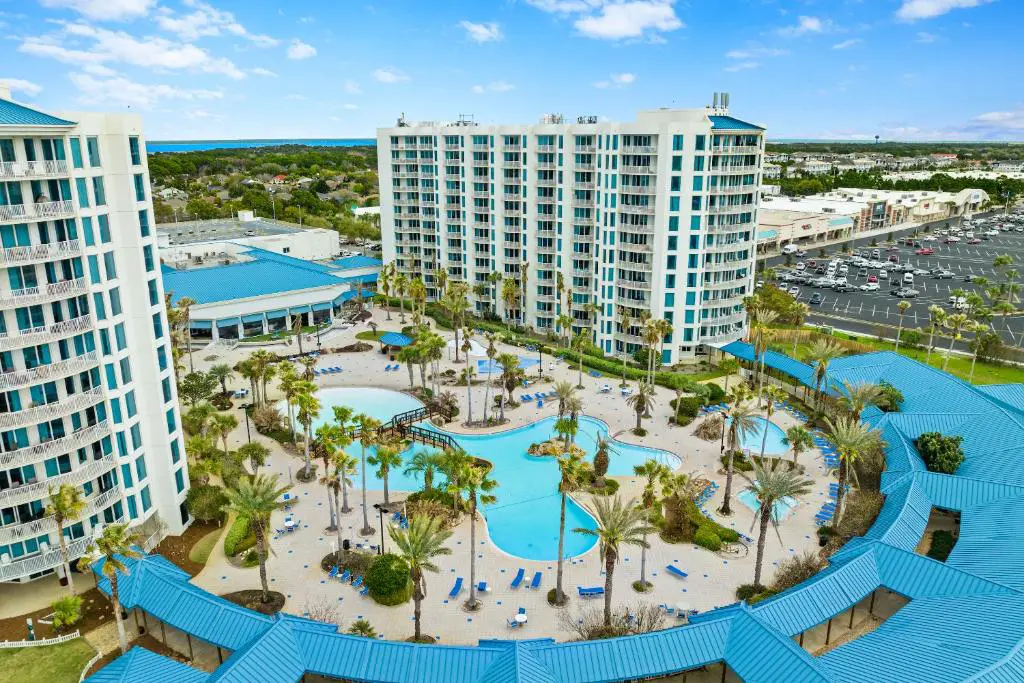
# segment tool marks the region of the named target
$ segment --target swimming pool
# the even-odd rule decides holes
[[[747,449],[753,454],[760,454],[763,439],[767,428],[767,439],[765,443],[765,455],[779,455],[787,453],[789,449],[784,442],[785,432],[777,425],[761,417],[754,417],[753,419],[756,425],[754,429],[741,435],[741,448]]]
[[[527,454],[528,445],[551,438],[556,418],[551,416],[522,427],[492,434],[468,435],[454,434],[429,425],[423,425],[438,432],[449,433],[469,454],[493,462],[492,478],[499,484],[496,490],[497,502],[483,508],[491,541],[503,552],[530,560],[556,560],[560,499],[557,492],[559,470],[555,459],[532,457]],[[419,401],[408,395],[384,389],[330,388],[317,392],[322,405],[320,418],[314,422],[314,428],[330,420],[333,406],[343,405],[385,421],[395,414],[420,406]],[[614,441],[608,474],[619,476],[633,475],[633,466],[652,458],[674,469],[680,466],[680,459],[672,453]],[[584,554],[596,544],[595,538],[570,532],[575,528],[595,528],[595,522],[585,510],[570,499],[566,511],[565,557]],[[581,415],[576,442],[585,452],[588,459],[594,458],[596,435],[608,436],[607,424],[595,418]],[[389,478],[390,490],[415,491],[421,487],[421,479],[395,471]],[[381,482],[368,467],[367,486],[372,489],[382,489]],[[415,444],[403,454],[406,460],[419,450],[434,450],[422,444]],[[358,457],[361,448],[356,442],[346,450]]]
[[[792,509],[796,505],[796,501],[792,498],[787,497],[779,500],[774,503],[772,507],[772,516],[776,522],[782,521],[791,513]],[[741,501],[745,506],[756,512],[760,510],[760,502],[752,490],[744,489],[737,494],[737,499]]]

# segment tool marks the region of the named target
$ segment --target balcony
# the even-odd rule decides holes
[[[620,240],[615,246],[615,248],[630,252],[647,254],[652,253],[653,249],[652,245],[647,243],[632,243]],[[619,229],[623,228],[619,225]]]
[[[0,162],[0,179],[34,179],[68,175],[68,165],[66,160],[45,160],[43,161],[8,162]]]
[[[536,169],[556,169],[556,161],[550,161],[538,160],[536,163]]]
[[[78,485],[99,477],[116,466],[116,459],[112,455],[90,461],[85,466],[76,467],[67,473],[52,477],[44,477],[42,481],[33,482],[16,487],[8,488],[0,493],[0,507],[11,507],[47,497],[50,486],[55,489],[64,484]]]
[[[472,150],[476,152],[484,152],[489,151],[490,147],[487,143],[474,143],[472,146]]]
[[[651,290],[651,282],[627,279],[620,276],[616,278],[615,283],[617,287],[621,287],[631,289],[647,291]]]
[[[595,182],[575,182],[572,187],[576,190],[587,191],[591,191],[595,190],[597,186]]]
[[[629,271],[648,272],[652,272],[653,268],[653,264],[649,262],[641,262],[619,259],[615,265],[619,268]]]
[[[655,175],[657,172],[656,167],[648,165],[644,166],[629,165],[623,164],[619,170],[620,174],[649,175]]]
[[[104,390],[99,386],[88,390],[64,397],[52,403],[27,408],[14,412],[0,414],[0,430],[13,429],[65,416],[91,406],[103,400]]]
[[[537,178],[534,183],[539,187],[557,187],[557,180],[553,178]]]
[[[18,223],[28,221],[46,221],[73,217],[75,213],[73,203],[69,200],[52,202],[43,202],[31,204],[24,204],[4,205],[0,206],[0,223]]]
[[[616,295],[616,303],[621,306],[632,308],[645,309],[649,309],[649,300],[646,298],[633,298],[620,295]]]
[[[553,153],[556,151],[556,147],[553,145],[537,145],[536,150],[540,153]]]
[[[748,185],[726,186],[713,187],[709,188],[709,194],[713,196],[729,196],[747,194],[752,194],[757,191],[757,186],[752,184],[746,184]]]
[[[597,151],[595,145],[577,144],[574,148],[575,153],[588,154],[593,154]]]
[[[644,195],[649,196],[657,194],[657,187],[653,185],[621,185],[619,189],[621,194],[625,194]]]
[[[83,332],[92,329],[93,323],[91,315],[87,314],[80,317],[25,330],[18,330],[0,333],[0,351],[10,350],[25,346],[34,345],[44,341],[50,341],[57,337]]]
[[[0,581],[9,581],[24,577],[63,565],[63,556],[58,546],[48,549],[41,553],[11,561],[0,557]],[[73,560],[77,559],[84,555],[92,540],[89,536],[70,542],[68,546],[68,556]]]
[[[725,261],[704,263],[704,270],[707,272],[724,272],[735,271],[743,269],[748,269],[753,261],[746,259],[741,260],[731,260]]]
[[[744,204],[730,204],[710,206],[706,207],[706,213],[711,214],[742,213],[742,212],[753,211],[756,207],[756,205],[752,203],[748,203]]]
[[[705,254],[727,254],[736,253],[745,249],[750,249],[753,243],[749,241],[732,242],[710,245],[704,247]]]
[[[505,168],[522,168],[523,164],[522,159],[503,159],[502,163]]]
[[[0,374],[0,391],[16,389],[49,380],[60,378],[90,369],[98,364],[98,353],[94,351],[76,357],[23,370],[14,370]]]
[[[629,224],[620,221],[620,225],[616,228],[621,232],[628,232],[642,234],[654,234],[654,224],[640,225]]]
[[[759,168],[758,164],[730,164],[711,168],[710,171],[713,174],[737,174],[741,173],[745,174],[758,172]]]
[[[557,253],[555,245],[538,245],[536,248],[537,253],[542,254],[555,254]]]
[[[473,158],[470,164],[474,167],[488,167],[490,164],[490,160],[485,158],[483,159]]]
[[[581,171],[596,171],[596,165],[592,162],[577,162],[573,164],[575,169]]]
[[[735,341],[741,338],[743,334],[743,328],[739,328],[735,330],[723,333],[719,333],[714,335],[700,335],[700,343],[711,344],[727,343],[731,341]]]
[[[747,311],[737,311],[731,313],[714,317],[705,318],[700,321],[704,325],[712,325],[719,326],[727,324],[733,324],[746,321]]]
[[[618,208],[621,213],[644,215],[654,215],[656,211],[656,207],[652,204],[640,205],[620,204]]]
[[[711,152],[713,154],[755,154],[761,151],[760,145],[756,144],[752,145],[736,145],[712,147]]]
[[[518,153],[522,151],[522,146],[518,143],[506,143],[502,145],[502,150],[505,151]]]
[[[41,535],[56,532],[56,525],[53,517],[45,517],[32,521],[17,525],[8,526],[0,528],[0,545],[4,545],[21,540],[34,538]],[[91,498],[86,499],[86,506],[79,518],[84,520],[93,515],[101,513],[105,508],[121,499],[121,490],[116,486]]]
[[[733,233],[748,232],[753,230],[754,224],[752,220],[728,224],[718,224],[706,227],[707,232],[713,234],[726,234]]]
[[[557,200],[554,196],[542,196],[537,196],[537,202],[543,204],[555,204]]]
[[[643,154],[648,155],[657,154],[658,150],[657,146],[641,145],[623,145],[621,149],[621,154]]]
[[[81,243],[77,240],[70,241],[56,242],[26,246],[22,246],[0,249],[0,264],[11,265],[19,265],[68,258],[81,255],[82,251]]]

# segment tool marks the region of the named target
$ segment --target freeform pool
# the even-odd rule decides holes
[[[784,520],[790,513],[797,502],[792,498],[787,497],[779,500],[774,503],[772,507],[772,517],[777,522]],[[760,502],[752,490],[744,489],[737,494],[737,498],[747,507],[757,513],[760,509]]]
[[[497,482],[497,503],[483,507],[490,538],[505,553],[532,560],[557,560],[557,546],[560,498],[557,492],[559,470],[555,459],[528,456],[527,450],[530,445],[551,438],[556,417],[551,416],[522,427],[492,434],[466,435],[450,433],[429,425],[423,425],[438,432],[448,433],[471,455],[493,462],[492,478]],[[384,389],[328,388],[317,392],[322,405],[319,419],[314,422],[313,430],[332,419],[332,407],[343,405],[386,422],[392,415],[421,406],[418,400],[408,395]],[[680,459],[672,453],[614,441],[608,474],[619,476],[633,475],[633,466],[651,458],[677,470]],[[595,528],[594,519],[571,499],[567,502],[566,519],[565,557],[582,555],[596,544],[595,538],[570,532],[575,528]],[[581,416],[576,442],[585,452],[588,459],[593,459],[597,434],[607,439],[607,424],[589,416]],[[422,486],[418,477],[407,476],[399,470],[391,473],[388,484],[391,490],[416,491]],[[382,488],[382,483],[368,467],[367,487],[376,490]],[[406,461],[417,451],[434,449],[417,443],[402,455]],[[359,457],[360,445],[356,442],[346,450]]]
[[[762,443],[767,428],[767,438],[765,442],[765,455],[781,455],[789,451],[788,446],[784,443],[785,433],[779,426],[761,417],[754,417],[755,427],[741,435],[741,447],[753,454],[760,454]],[[728,424],[732,420],[726,420]]]

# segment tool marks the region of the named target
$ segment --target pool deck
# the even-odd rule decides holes
[[[519,560],[500,551],[488,540],[485,522],[477,520],[477,580],[486,580],[492,591],[482,595],[483,609],[468,615],[460,605],[468,595],[470,522],[464,518],[449,542],[454,554],[439,558],[440,573],[427,575],[428,595],[423,604],[423,630],[448,644],[471,644],[488,637],[552,637],[562,640],[572,636],[558,625],[558,611],[546,605],[546,592],[555,585],[556,562]],[[267,562],[273,588],[287,595],[286,611],[302,615],[308,604],[323,600],[337,604],[342,628],[364,617],[387,639],[402,639],[412,634],[412,604],[384,607],[329,578],[319,568],[320,559],[334,548],[336,535],[324,531],[329,514],[323,485],[295,483],[294,490],[302,499],[287,513],[301,520],[302,529],[273,541],[274,554]],[[735,587],[753,580],[754,548],[744,557],[726,558],[689,544],[669,545],[652,535],[647,559],[648,577],[655,587],[645,595],[636,594],[629,585],[640,576],[640,548],[625,548],[615,574],[614,605],[624,608],[642,601],[705,610],[735,601]],[[606,421],[612,435],[623,441],[672,451],[683,458],[679,471],[696,473],[722,486],[706,507],[713,510],[720,505],[725,479],[718,461],[719,445],[692,436],[693,427],[669,426],[671,391],[658,386],[653,418],[643,421],[650,434],[642,439],[630,434],[636,418],[619,393],[617,377],[590,378],[585,369],[581,392],[585,414]],[[800,501],[779,527],[782,545],[773,532],[766,543],[765,578],[770,580],[775,562],[818,545],[813,517],[825,499],[829,478],[817,450],[800,457],[814,483],[811,495]],[[384,372],[386,359],[376,351],[325,357],[321,365],[342,365],[344,372],[316,378],[320,386],[373,387],[401,390],[409,387],[408,371]],[[229,563],[219,542],[205,570],[194,579],[195,583],[216,594],[258,586],[258,570],[238,568]],[[572,597],[568,609],[600,608],[602,601],[576,599],[576,586],[604,585],[597,548],[565,565],[565,589]],[[521,426],[556,413],[556,402],[547,402],[542,410],[530,403],[505,413],[511,423],[498,428],[466,430],[459,422],[446,426],[449,431],[478,434]],[[284,481],[301,466],[301,460],[252,430],[253,437],[271,447],[272,454],[264,471],[280,474]],[[732,518],[717,520],[752,537],[753,512],[734,498]],[[362,523],[358,489],[350,491],[350,504],[357,509],[342,518],[343,536],[355,540]],[[234,364],[254,349],[238,347],[209,361],[201,349],[193,353],[197,369],[224,362]],[[536,570],[544,573],[540,590],[511,589],[509,583],[519,567],[525,568],[528,580]],[[576,382],[578,372],[564,363],[554,364],[545,356],[544,376]],[[357,332],[369,329],[364,322],[348,330],[331,332],[324,345],[340,346],[353,342]],[[643,484],[638,478],[619,477],[623,497],[639,496]],[[521,630],[510,630],[505,621],[524,606],[530,621]],[[246,442],[245,419],[238,410],[239,426],[228,439],[233,448]],[[401,329],[397,312],[388,323],[381,309],[373,313],[380,330]],[[483,385],[473,386],[474,417],[480,417],[483,401]],[[784,429],[797,423],[790,415],[777,411],[771,419]],[[467,413],[466,387],[447,387],[459,397],[462,419]],[[464,577],[464,589],[459,597],[450,601],[447,594],[458,576]],[[663,570],[670,563],[690,574],[687,579],[677,579]],[[382,501],[382,491],[368,491],[368,505]],[[499,345],[499,352],[523,353],[522,349]],[[280,527],[285,513],[274,514],[272,526]],[[248,386],[245,381],[235,377],[229,388]],[[733,491],[740,491],[746,483],[737,475]],[[611,394],[598,393],[606,382],[614,387]],[[465,367],[445,360],[441,369]],[[270,400],[281,398],[273,382]],[[536,366],[527,371],[532,380],[537,374]],[[371,508],[371,525],[379,526]],[[441,331],[448,340],[455,334]]]

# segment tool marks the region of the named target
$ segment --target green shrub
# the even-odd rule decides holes
[[[256,567],[259,563],[259,556],[257,550],[254,548],[250,548],[244,553],[242,561],[242,566],[247,568]]]
[[[962,447],[962,436],[945,436],[938,432],[925,432],[918,437],[915,444],[929,471],[938,472],[946,474],[954,474],[963,462],[964,458]]]
[[[876,406],[884,412],[899,412],[901,404],[905,400],[901,391],[884,380],[878,383],[879,395],[876,401]]]
[[[686,426],[690,424],[694,421],[695,417],[683,414],[680,414],[678,417],[674,418],[675,423],[680,426]]]
[[[767,589],[763,586],[758,584],[741,584],[736,590],[736,596],[738,600],[748,600]]]
[[[694,536],[693,542],[697,545],[706,549],[717,552],[721,549],[722,541],[711,528],[702,526],[697,531]]]
[[[62,597],[52,603],[51,608],[53,610],[52,625],[55,630],[60,631],[73,625],[79,622],[82,618],[81,609],[83,600],[80,596],[74,595]]]
[[[186,505],[192,517],[199,521],[204,522],[221,521],[224,517],[223,507],[227,502],[227,498],[222,488],[212,485],[198,485],[190,488],[186,498]]]
[[[230,410],[233,405],[229,394],[215,393],[209,400],[212,405],[219,410]]]
[[[740,452],[736,452],[733,458],[733,467],[734,471],[743,472],[749,472],[753,470],[753,464]],[[720,457],[720,461],[723,467],[728,467],[728,454],[724,454]]]
[[[694,419],[699,413],[700,409],[705,403],[702,396],[695,396],[691,397],[684,397],[680,400],[674,399],[670,400],[669,404],[671,409],[681,416],[687,416]]]
[[[406,561],[398,555],[388,553],[380,556],[375,560],[366,573],[364,578],[371,597],[380,604],[387,605],[395,605],[403,603],[410,599],[412,591],[412,586],[409,576],[409,567]]]
[[[927,556],[942,562],[945,562],[952,551],[955,543],[953,535],[950,531],[942,530],[935,530],[931,536],[931,543],[928,551]]]
[[[255,545],[255,536],[251,532],[248,518],[238,516],[234,521],[225,536],[223,545],[226,556],[233,557]]]
[[[707,404],[717,404],[723,402],[726,397],[726,392],[722,387],[714,383],[709,383],[705,385],[708,389]]]
[[[749,605],[753,605],[759,602],[775,595],[779,592],[772,589],[766,589],[757,594],[750,597],[747,601]]]

